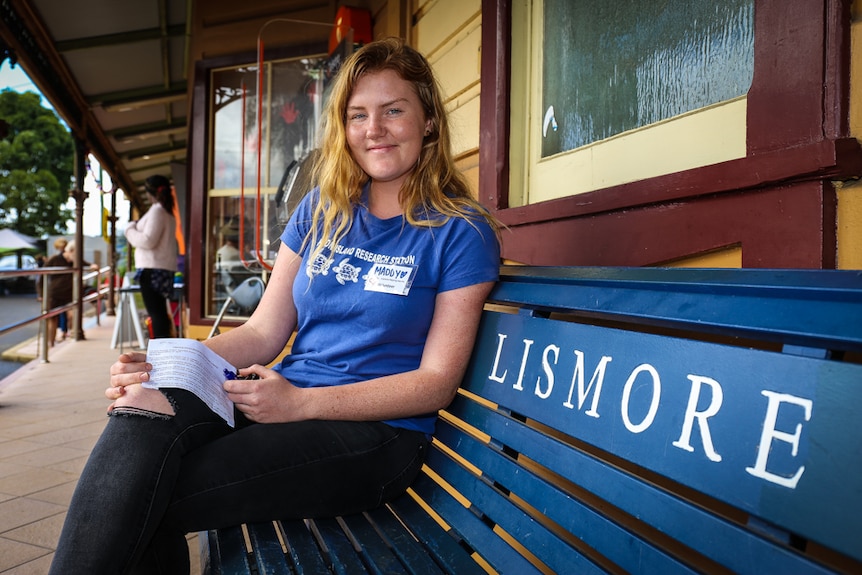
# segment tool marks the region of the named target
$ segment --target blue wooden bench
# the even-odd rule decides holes
[[[354,516],[248,525],[201,535],[203,570],[212,574],[267,573],[595,573],[862,573],[862,272],[509,267],[491,295],[461,394],[441,417],[424,471],[409,492],[387,506]]]

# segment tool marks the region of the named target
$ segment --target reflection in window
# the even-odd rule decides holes
[[[262,108],[261,187],[275,186],[290,162],[308,153],[312,147],[317,121],[315,106],[319,105],[317,97],[320,59],[305,58],[294,60],[265,63],[264,101]],[[214,99],[214,151],[213,189],[240,188],[242,173],[247,187],[256,187],[258,153],[257,98],[257,79],[256,66],[213,71]]]
[[[545,0],[542,85],[542,157],[546,157],[746,94],[751,84],[753,73],[753,36],[754,0],[717,0],[713,2],[620,0],[613,2],[602,0]]]

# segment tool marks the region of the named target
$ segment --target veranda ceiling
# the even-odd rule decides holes
[[[130,200],[140,207],[145,205],[143,181],[152,174],[170,174],[172,162],[184,163],[186,159],[189,115],[189,78],[192,73],[188,68],[193,0],[0,0],[0,56],[16,60],[79,138],[83,140],[111,177],[116,187],[123,189]],[[276,10],[281,14],[335,5],[329,0],[248,0],[236,9],[252,13]]]

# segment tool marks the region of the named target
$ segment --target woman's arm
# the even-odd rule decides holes
[[[288,384],[275,372],[256,365],[242,373],[254,372],[263,379],[229,381],[224,385],[230,397],[250,419],[260,422],[280,422],[313,419],[348,420],[387,420],[434,412],[450,403],[461,381],[471,354],[484,302],[494,283],[486,282],[437,294],[434,314],[419,368],[411,371],[348,385],[308,388],[299,388]]]
[[[295,278],[300,266],[301,258],[285,245],[282,244],[265,291],[261,300],[250,318],[243,324],[212,339],[206,341],[205,344],[235,366],[243,367],[255,364],[267,365],[283,350],[297,323],[297,316],[292,293]]]
[[[253,364],[268,364],[281,352],[296,326],[296,313],[292,296],[293,281],[299,268],[300,258],[290,249],[282,244],[267,287],[259,304],[249,320],[242,325],[204,342],[208,346],[235,366],[247,366]],[[153,368],[146,363],[146,354],[142,352],[123,353],[111,367],[111,387],[106,390],[106,396],[110,399],[116,399],[122,395],[124,386],[145,382],[149,380],[149,371]]]
[[[149,250],[157,248],[162,238],[166,235],[174,235],[175,221],[173,215],[168,212],[159,204],[155,204],[136,222],[130,222],[124,233],[127,239],[134,247]]]
[[[157,243],[160,235],[157,230],[153,230],[156,226],[153,206],[140,220],[129,222],[124,234],[127,239],[135,248],[152,249]]]

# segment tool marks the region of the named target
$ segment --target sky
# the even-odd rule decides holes
[[[84,236],[97,236],[102,234],[101,201],[110,210],[110,197],[99,194],[99,186],[94,176],[99,177],[99,165],[95,157],[91,156],[90,163],[93,174],[88,173],[84,183],[84,190],[90,193],[84,205]],[[9,61],[3,61],[0,65],[0,90],[10,88],[18,92],[33,92],[40,95],[43,107],[54,110],[50,103],[32,82],[20,66],[10,67]],[[123,194],[118,194],[117,201],[118,228],[123,230],[128,220],[129,204]],[[105,174],[102,189],[111,190],[111,183],[109,175]],[[67,233],[70,235],[74,234],[74,220],[69,222]],[[75,201],[71,199],[67,205],[74,213]]]

